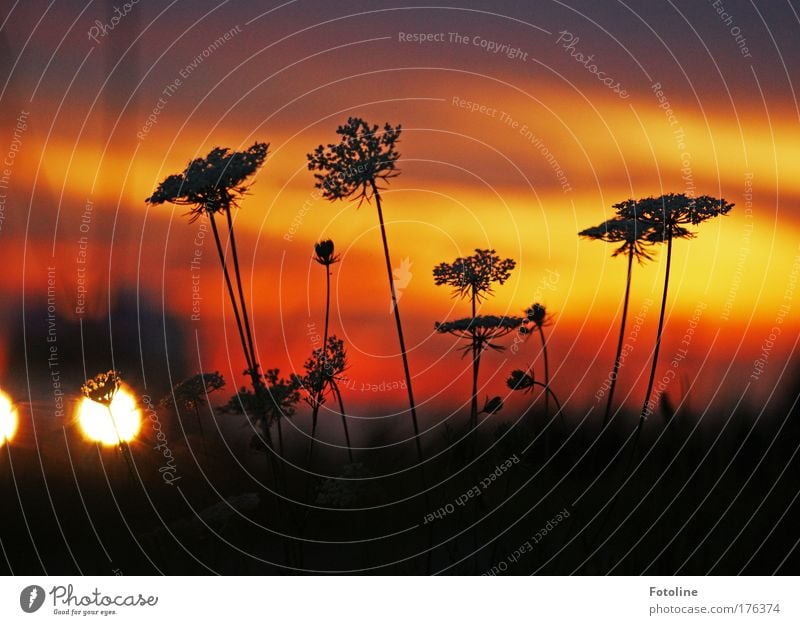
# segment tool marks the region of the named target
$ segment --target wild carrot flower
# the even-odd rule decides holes
[[[533,388],[535,381],[534,377],[525,371],[519,370],[513,370],[510,375],[507,381],[507,386],[514,391],[522,391],[526,392]]]
[[[188,214],[191,223],[204,214],[209,218],[246,361],[248,374],[251,378],[254,392],[260,393],[263,385],[260,376],[241,275],[231,212],[248,188],[247,180],[264,164],[269,147],[267,143],[255,143],[244,151],[232,151],[228,148],[214,147],[207,156],[193,159],[181,173],[168,176],[145,201],[153,206],[167,202],[191,207]],[[238,299],[231,279],[215,216],[223,212],[227,222],[229,239]]]
[[[495,414],[500,411],[503,407],[503,401],[500,396],[496,396],[491,398],[491,399],[487,397],[483,408],[482,412],[486,414]]]
[[[724,200],[705,195],[696,197],[670,193],[655,198],[649,197],[637,200],[630,199],[617,205],[618,216],[628,219],[633,219],[651,230],[649,237],[652,242],[667,242],[667,252],[665,277],[658,328],[650,376],[637,431],[637,435],[645,418],[651,410],[651,395],[656,371],[663,328],[671,262],[673,239],[688,239],[697,236],[686,226],[696,226],[712,218],[726,214],[735,206]]]
[[[579,232],[579,236],[592,240],[597,240],[620,245],[612,252],[612,258],[626,253],[628,260],[626,284],[617,350],[614,363],[602,427],[606,426],[610,416],[619,369],[621,365],[621,357],[631,289],[633,258],[641,264],[654,258],[649,250],[657,241],[657,231],[654,225],[641,220],[638,208],[632,200],[613,205],[618,216],[599,225]]]
[[[251,440],[251,447],[261,451],[267,451],[272,449],[272,436],[270,431],[273,425],[277,425],[279,440],[279,454],[283,454],[282,428],[281,423],[283,419],[294,416],[300,397],[298,385],[293,376],[288,379],[281,377],[279,369],[267,369],[264,378],[265,384],[262,392],[258,396],[244,386],[231,398],[223,410],[234,413],[246,415],[256,432]]]
[[[502,285],[507,281],[516,265],[515,261],[511,259],[502,259],[491,249],[476,249],[473,256],[456,258],[452,263],[442,263],[433,268],[434,284],[452,287],[454,297],[469,299],[473,302],[473,317],[475,314],[475,304],[493,293],[492,285],[496,283]]]
[[[314,256],[314,260],[321,265],[325,266],[329,266],[339,261],[339,256],[334,253],[334,242],[329,239],[318,242],[314,246],[315,253]]]
[[[86,381],[81,387],[82,394],[89,399],[105,406],[109,408],[116,394],[120,389],[122,380],[118,371],[114,370],[110,370],[107,372],[101,373]]]
[[[406,384],[418,458],[421,460],[423,456],[409,364],[398,303],[391,260],[383,215],[382,202],[379,183],[385,183],[399,174],[396,168],[396,163],[400,156],[396,148],[401,132],[401,125],[393,126],[386,122],[381,130],[377,125],[371,126],[361,118],[350,117],[345,124],[336,129],[340,141],[325,146],[321,145],[308,155],[308,169],[314,173],[316,187],[322,191],[323,197],[331,201],[358,197],[360,206],[363,201],[371,202],[374,198],[380,226],[385,261]]]
[[[349,453],[352,457],[352,452],[349,441],[349,431],[340,391],[338,385],[347,366],[347,359],[343,341],[334,335],[328,338],[326,349],[318,348],[313,351],[311,356],[304,364],[304,375],[293,374],[293,378],[297,387],[303,390],[303,397],[312,409],[312,430],[309,444],[307,460],[309,464],[312,457],[320,408],[326,403],[329,393],[338,399]]]
[[[159,402],[162,407],[168,408],[174,405],[178,408],[179,412],[184,410],[194,411],[205,451],[208,452],[206,437],[200,411],[202,406],[207,403],[209,394],[224,387],[225,382],[219,372],[197,374],[177,384],[172,391]]]
[[[162,204],[166,202],[189,206],[190,221],[194,221],[202,215],[228,211],[246,193],[248,186],[245,181],[263,165],[269,146],[265,143],[256,143],[242,152],[232,151],[228,148],[214,147],[207,156],[193,159],[181,173],[168,176],[145,201],[152,205]]]
[[[322,190],[324,197],[329,200],[347,199],[358,195],[360,201],[367,200],[378,193],[377,181],[381,180],[385,182],[398,175],[396,168],[396,162],[400,156],[395,147],[401,133],[401,125],[393,127],[386,123],[381,131],[377,125],[371,126],[361,118],[350,117],[344,125],[338,127],[336,132],[340,137],[340,142],[325,147],[321,145],[307,155],[309,170],[315,172],[316,187]]]

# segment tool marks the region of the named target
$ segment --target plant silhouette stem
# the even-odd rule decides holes
[[[389,284],[391,293],[392,303],[400,346],[406,382],[418,458],[422,462],[423,456],[418,423],[406,348],[394,281],[390,255],[382,210],[380,194],[374,180],[372,180],[371,185],[375,199],[379,220]]]
[[[325,264],[326,278],[326,301],[325,316],[323,340],[323,354],[324,364],[327,360],[327,346],[329,327],[330,300],[331,284],[331,279],[330,268]]]
[[[331,385],[336,395],[339,405],[348,453],[349,462],[353,463],[353,458],[351,442],[348,425],[341,392],[337,385],[335,382]]]
[[[201,415],[196,401],[192,403],[194,403],[194,408],[198,425],[200,432],[205,454],[208,456],[208,448],[205,434],[204,429],[202,423]]]
[[[650,376],[638,427],[641,427],[648,413],[651,393],[653,388],[662,336],[669,282],[672,248],[672,237],[671,228],[667,229],[668,240],[666,266],[665,278],[661,304],[659,322]]]
[[[253,369],[253,364],[251,360],[237,303],[226,262],[225,256],[215,218],[213,213],[208,213],[209,218],[214,236],[229,296],[232,306],[247,365],[248,370]]]
[[[318,420],[319,405],[315,400],[315,404],[312,408],[312,424],[311,435],[308,448],[306,460],[306,464],[310,467],[312,459]]]
[[[650,376],[644,403],[631,444],[631,450],[622,477],[623,481],[630,472],[635,456],[643,425],[649,409],[650,399],[656,371],[665,314],[665,309],[668,291],[670,268],[671,264],[672,242],[671,229],[667,229],[668,238],[666,268],[665,277],[656,342]],[[600,522],[593,538],[589,545],[594,544],[602,532],[616,505],[622,492],[622,486],[620,486]]]
[[[624,340],[624,333],[626,325],[632,276],[632,266],[634,254],[634,250],[633,245],[629,246],[626,287],[624,301],[618,344],[614,362],[613,371],[605,413],[601,428],[605,428],[609,420],[618,373],[620,366],[620,361]]]
[[[542,326],[538,324],[538,329],[540,336],[542,345],[545,370],[545,389],[549,390],[550,386],[549,365],[547,347]],[[549,418],[549,395],[546,391],[545,396],[545,402],[546,418]]]
[[[249,349],[251,366],[258,375],[258,362],[256,356],[254,345],[254,341],[250,325],[242,283],[235,237],[230,207],[225,212],[227,220],[229,232],[229,237],[234,266],[234,269],[245,332]]]
[[[481,345],[477,344],[473,338],[473,380],[470,422],[471,455],[474,456],[476,450],[478,419],[478,381],[482,347]]]

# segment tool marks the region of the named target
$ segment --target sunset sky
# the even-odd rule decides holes
[[[594,401],[594,393],[611,368],[625,284],[625,258],[611,258],[612,245],[579,239],[576,232],[610,218],[616,201],[671,192],[723,197],[736,205],[730,215],[702,224],[695,239],[675,242],[661,369],[665,370],[698,309],[697,331],[669,396],[699,412],[708,407],[772,402],[796,385],[800,294],[796,290],[800,245],[798,107],[796,93],[800,19],[788,2],[634,2],[441,2],[436,9],[389,1],[139,2],[113,21],[115,2],[58,1],[45,14],[37,3],[8,3],[0,12],[0,152],[6,155],[0,235],[4,270],[0,275],[0,380],[19,399],[48,400],[48,392],[17,385],[26,359],[33,377],[48,365],[19,351],[23,320],[46,311],[48,267],[54,267],[58,318],[88,324],[112,337],[115,357],[139,355],[140,344],[113,334],[122,326],[137,327],[142,306],[173,318],[183,332],[182,374],[217,369],[241,383],[242,358],[210,232],[183,217],[183,207],[146,207],[144,200],[160,181],[217,145],[241,150],[256,141],[270,142],[270,154],[235,217],[262,366],[296,371],[313,349],[308,324],[323,324],[325,271],[311,260],[314,241],[332,237],[343,260],[333,267],[333,332],[345,339],[351,364],[346,398],[356,414],[379,417],[404,406],[404,393],[365,390],[402,377],[375,206],[326,201],[317,195],[305,155],[318,145],[336,140],[335,129],[350,116],[402,125],[400,174],[383,192],[392,262],[404,284],[400,301],[421,415],[427,424],[454,410],[468,412],[469,369],[452,338],[433,334],[434,322],[469,315],[469,307],[432,282],[432,267],[484,247],[518,262],[510,280],[481,309],[487,314],[518,314],[537,299],[553,313],[549,344],[554,387],[577,419]],[[620,376],[619,397],[634,405],[642,400],[663,285],[665,249],[656,249],[656,261],[634,268],[631,311],[635,315],[651,300],[640,337]],[[513,368],[526,368],[539,353],[533,339],[516,354],[488,352],[483,363],[481,396],[506,395],[505,379]],[[749,377],[779,315],[781,328],[759,380]],[[200,247],[200,321],[192,320],[192,257]],[[128,376],[139,391],[149,382],[145,365]],[[85,275],[86,311],[76,313],[79,277]],[[134,307],[114,306],[124,292],[137,294]]]

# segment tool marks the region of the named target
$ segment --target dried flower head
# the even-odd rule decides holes
[[[306,394],[306,401],[313,406],[324,403],[324,395],[341,377],[347,366],[346,352],[343,341],[332,334],[328,339],[327,349],[323,352],[323,348],[318,348],[313,351],[311,356],[304,364],[304,375],[293,374],[293,378],[298,387],[302,388]]]
[[[710,196],[691,197],[684,194],[674,194],[670,193],[655,198],[649,197],[637,200],[630,199],[614,205],[619,218],[635,220],[652,231],[646,236],[652,243],[663,242],[670,238],[694,238],[694,233],[686,228],[687,225],[697,225],[711,218],[727,214],[735,205]]]
[[[217,212],[229,210],[246,191],[248,187],[244,182],[263,165],[269,146],[265,143],[256,143],[242,152],[232,151],[228,148],[215,147],[205,158],[198,158],[191,161],[181,173],[168,176],[145,201],[154,205],[170,202],[174,204],[190,206],[189,214],[192,222],[205,213],[213,214]]]
[[[520,317],[498,316],[478,316],[453,321],[441,322],[436,322],[434,327],[436,332],[441,334],[448,333],[459,338],[469,339],[472,343],[465,348],[465,352],[475,348],[480,351],[488,347],[497,350],[503,350],[502,346],[492,342],[497,339],[507,335],[522,325],[525,320]]]
[[[93,401],[101,404],[105,406],[110,406],[117,392],[121,386],[122,380],[118,371],[110,370],[107,372],[98,374],[93,378],[87,380],[81,388],[81,393],[86,397]]]
[[[488,295],[492,293],[492,283],[505,284],[516,264],[513,259],[502,259],[491,249],[476,249],[473,256],[456,258],[452,263],[441,263],[433,269],[434,281],[436,285],[444,285],[452,287],[454,297],[469,298],[473,297],[478,301],[482,301]]]
[[[544,305],[538,303],[534,303],[524,311],[525,313],[525,318],[527,322],[532,324],[538,328],[543,327],[549,323],[550,318]]]
[[[377,125],[371,126],[361,118],[350,117],[344,125],[338,127],[336,133],[341,136],[339,143],[318,146],[313,153],[308,154],[308,169],[315,172],[316,187],[322,190],[323,196],[330,201],[358,196],[369,201],[377,186],[379,180],[385,181],[399,174],[395,169],[399,154],[395,148],[401,132],[401,125],[394,127],[386,123],[381,131]]]
[[[205,403],[207,395],[224,387],[225,383],[224,378],[217,371],[210,373],[203,373],[197,374],[181,382],[174,387],[173,392],[162,399],[160,404],[165,407],[172,405],[173,397],[175,402],[179,407],[191,410],[195,409]]]
[[[612,256],[631,253],[640,263],[653,258],[652,253],[646,249],[654,244],[654,227],[636,219],[621,217],[615,217],[597,226],[585,229],[578,235],[589,239],[600,240],[611,243],[622,243],[613,251]],[[621,205],[617,203],[615,207],[619,211]]]
[[[507,385],[511,390],[518,391],[529,391],[535,384],[535,379],[530,373],[520,370],[513,370],[507,381]]]
[[[278,419],[292,417],[295,413],[295,407],[300,398],[297,385],[294,380],[281,377],[279,369],[269,369],[266,373],[260,399],[248,388],[243,387],[231,398],[223,410],[229,412],[240,414],[245,413],[254,425],[268,428]]]
[[[503,407],[503,401],[500,396],[496,396],[490,399],[487,396],[482,412],[488,414],[494,414],[500,411]]]
[[[315,243],[314,248],[315,253],[314,256],[314,260],[318,263],[324,266],[329,266],[339,261],[339,256],[334,253],[335,248],[333,240],[327,239],[319,242]]]

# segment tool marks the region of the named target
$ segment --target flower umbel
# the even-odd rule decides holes
[[[267,155],[269,145],[265,143],[256,143],[242,152],[232,151],[228,148],[215,147],[207,156],[193,159],[181,173],[168,176],[145,201],[156,206],[167,202],[191,207],[189,213],[192,222],[205,213],[213,214],[217,212],[229,210],[247,190],[248,185],[244,182],[261,167]]]
[[[400,156],[395,147],[401,133],[401,125],[394,126],[386,123],[381,131],[378,125],[371,126],[361,118],[350,117],[344,125],[338,127],[336,131],[340,138],[339,143],[329,144],[325,147],[321,145],[307,155],[309,170],[315,172],[316,187],[322,190],[323,196],[329,200],[343,199],[360,195],[360,200],[369,199],[374,192],[378,180],[385,181],[399,174],[395,171],[396,162]]]
[[[107,372],[101,373],[86,381],[81,387],[81,393],[86,397],[95,402],[110,407],[115,395],[121,386],[122,380],[118,371],[112,369]]]
[[[436,285],[444,285],[452,287],[454,297],[468,298],[473,297],[476,301],[480,301],[492,294],[492,283],[505,284],[516,264],[513,259],[502,259],[491,249],[476,249],[473,256],[456,258],[452,263],[442,263],[436,266],[433,270],[434,281]]]
[[[334,253],[335,248],[333,240],[327,239],[319,242],[315,243],[314,248],[315,253],[313,258],[318,263],[324,266],[329,266],[339,261],[340,257]]]

